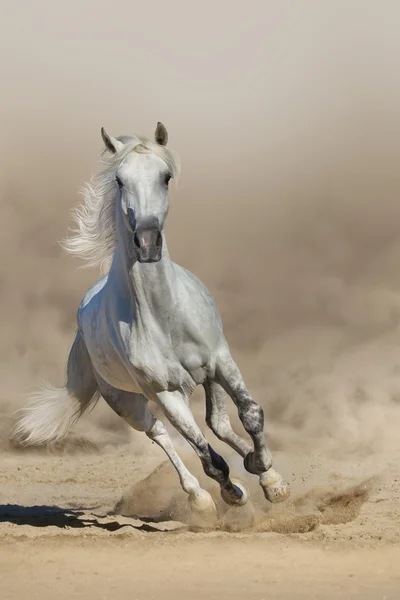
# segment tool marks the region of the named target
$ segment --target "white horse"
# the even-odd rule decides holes
[[[196,386],[203,385],[206,398],[206,422],[213,432],[242,456],[247,471],[258,476],[266,498],[273,503],[285,500],[289,495],[289,486],[272,467],[272,459],[264,438],[264,417],[262,408],[251,398],[241,374],[230,353],[217,308],[209,292],[193,274],[170,260],[163,230],[168,211],[168,182],[179,175],[179,164],[175,155],[166,147],[168,135],[164,126],[158,122],[154,142],[135,136],[110,137],[102,128],[102,137],[109,155],[104,161],[105,167],[84,189],[84,202],[75,212],[76,230],[63,244],[66,250],[87,260],[89,264],[101,264],[107,273],[86,292],[78,311],[78,330],[69,355],[66,386],[62,388],[45,387],[30,398],[14,428],[12,438],[22,444],[46,444],[62,438],[88,407],[93,406],[101,395],[116,413],[163,448],[178,473],[183,490],[187,493],[192,508],[201,511],[215,510],[215,506],[210,494],[201,488],[197,479],[189,472],[176,452],[164,424],[153,416],[148,407],[149,399],[158,403],[167,418],[193,448],[201,460],[205,473],[220,484],[222,498],[230,505],[243,505],[247,500],[247,493],[241,482],[231,482],[228,464],[207,442],[189,409],[189,399]],[[252,440],[252,446],[233,432],[224,402],[225,392],[233,399],[244,428]]]

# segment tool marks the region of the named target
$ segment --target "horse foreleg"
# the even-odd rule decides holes
[[[148,437],[162,448],[167,455],[177,472],[183,490],[188,494],[191,507],[197,512],[204,513],[216,513],[216,508],[211,495],[205,490],[201,488],[199,482],[188,470],[175,450],[169,435],[163,423],[154,417],[148,407],[148,400],[142,394],[126,392],[112,387],[100,379],[99,384],[102,395],[111,408],[129,424],[134,430],[145,432]]]
[[[272,502],[281,502],[288,498],[290,491],[289,485],[283,480],[282,476],[272,468],[272,455],[266,444],[264,430],[264,415],[262,407],[253,400],[248,391],[239,369],[229,353],[225,353],[217,363],[216,376],[217,381],[231,397],[237,408],[239,417],[246,431],[250,436],[253,442],[254,450],[247,453],[244,459],[244,465],[247,471],[258,476],[266,499]]]
[[[214,502],[210,494],[205,490],[201,488],[198,480],[190,473],[177,453],[164,424],[159,420],[155,420],[154,424],[150,431],[146,432],[147,436],[161,447],[167,455],[177,472],[179,477],[182,488],[188,495],[189,502],[193,510],[203,513],[205,512],[216,513],[216,508]]]
[[[210,477],[219,483],[222,497],[226,502],[232,505],[243,505],[247,500],[247,493],[245,489],[241,484],[232,482],[229,475],[229,468],[224,459],[213,450],[201,432],[188,405],[187,400],[180,392],[163,392],[156,395],[157,400],[164,412],[164,413],[171,423],[193,448],[201,460],[205,473]]]
[[[206,422],[217,438],[226,443],[244,458],[250,453],[252,449],[250,445],[233,431],[225,404],[225,400],[226,392],[220,385],[213,381],[207,381],[204,385],[206,400]]]

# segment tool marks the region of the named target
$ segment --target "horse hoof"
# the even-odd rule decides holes
[[[224,501],[228,504],[232,506],[242,506],[247,503],[248,499],[248,493],[242,482],[234,479],[232,481],[234,492],[221,488],[221,496]]]
[[[189,516],[188,523],[190,527],[197,531],[205,531],[214,529],[218,522],[218,516],[216,507],[214,501],[211,496],[207,491],[201,489],[189,494],[189,504],[191,509],[191,513]]]
[[[265,473],[260,477],[260,483],[263,489],[264,495],[267,500],[272,503],[279,503],[284,501],[288,499],[290,495],[290,487],[288,483],[282,478],[282,476],[271,468]]]
[[[213,499],[209,493],[206,490],[200,489],[189,494],[189,503],[192,510],[197,513],[209,514],[212,515],[216,514],[216,507]]]

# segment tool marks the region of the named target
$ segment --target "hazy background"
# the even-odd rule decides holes
[[[371,449],[398,436],[400,380],[400,167],[400,4],[395,1],[327,0],[220,2],[189,2],[79,1],[59,2],[38,0],[34,3],[1,3],[1,224],[0,247],[1,405],[4,433],[8,432],[10,414],[27,388],[40,377],[61,385],[68,349],[74,333],[76,309],[86,288],[98,277],[95,271],[76,271],[80,263],[63,255],[57,242],[67,231],[70,210],[79,200],[78,189],[93,172],[102,149],[100,126],[114,135],[136,133],[151,136],[159,119],[169,129],[170,145],[182,158],[182,176],[178,190],[172,186],[167,240],[173,258],[199,275],[218,300],[229,342],[253,393],[266,409],[274,445],[327,444]]]

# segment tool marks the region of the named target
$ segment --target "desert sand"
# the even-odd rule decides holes
[[[217,500],[220,516],[218,523],[196,523],[188,512],[185,495],[180,489],[172,468],[159,449],[146,441],[122,439],[117,443],[115,431],[103,431],[101,443],[99,433],[92,427],[92,437],[74,435],[63,447],[45,452],[5,450],[1,452],[0,509],[0,565],[2,599],[66,598],[108,599],[137,598],[204,598],[208,597],[261,599],[266,598],[323,598],[398,599],[400,589],[400,483],[398,475],[399,451],[372,453],[366,456],[352,454],[347,460],[333,459],[315,452],[288,453],[276,451],[276,463],[291,481],[294,491],[292,499],[283,506],[267,505],[255,481],[245,474],[239,462],[225,452],[236,476],[246,482],[252,498],[246,507],[225,509],[221,504],[214,482],[207,482],[191,453],[182,446],[181,451],[187,462]]]

